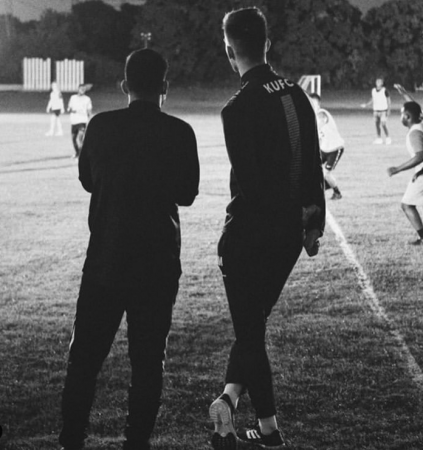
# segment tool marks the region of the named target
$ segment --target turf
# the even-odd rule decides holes
[[[399,207],[400,199],[410,174],[404,173],[389,179],[385,169],[408,158],[404,145],[406,130],[399,122],[400,97],[394,97],[394,110],[388,121],[394,144],[375,146],[371,113],[357,107],[370,93],[325,93],[323,106],[331,110],[346,141],[346,151],[335,172],[344,198],[338,202],[328,201],[328,206],[363,268],[389,321],[375,315],[359,284],[356,271],[347,260],[329,225],[322,241],[321,253],[315,259],[302,255],[271,318],[268,333],[268,347],[273,367],[279,423],[295,449],[342,450],[417,450],[423,448],[423,389],[411,377],[409,366],[395,336],[399,333],[419,367],[423,367],[422,249],[406,245],[415,236]],[[72,155],[68,116],[62,117],[66,134],[62,137],[45,138],[49,117],[43,113],[47,99],[44,94],[0,93],[0,424],[3,430],[0,450],[58,449],[57,436],[60,429],[60,394],[63,385],[69,339],[88,236],[87,219],[89,197],[77,180],[77,167]],[[181,209],[183,237],[183,274],[169,342],[163,403],[153,438],[153,450],[209,450],[212,427],[207,414],[209,405],[222,389],[224,372],[233,334],[224,292],[216,262],[216,248],[229,198],[228,185],[229,167],[218,113],[230,91],[192,89],[188,91],[175,88],[170,94],[165,109],[180,116],[192,124],[198,139],[202,175],[199,195],[193,207]],[[100,375],[87,448],[92,449],[121,449],[130,368],[127,360],[126,327],[124,320]],[[125,106],[124,98],[116,92],[91,91],[96,111]],[[241,403],[237,423],[241,428],[255,419],[247,396]]]

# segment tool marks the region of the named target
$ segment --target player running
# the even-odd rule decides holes
[[[343,198],[337,184],[336,180],[332,173],[338,163],[344,152],[344,141],[339,132],[335,121],[332,115],[326,110],[321,107],[321,98],[316,92],[309,95],[316,113],[317,122],[319,134],[320,147],[322,155],[323,170],[326,186],[332,188],[333,190],[332,200],[337,200]]]
[[[375,80],[375,86],[372,90],[370,100],[366,103],[361,104],[361,107],[365,108],[372,104],[373,106],[373,114],[376,127],[377,137],[373,144],[383,144],[381,132],[382,128],[386,136],[385,143],[388,145],[392,143],[387,126],[387,119],[389,115],[391,106],[391,101],[389,92],[384,85],[384,79],[380,77]]]
[[[69,101],[67,110],[70,112],[71,128],[71,132],[72,140],[75,152],[74,158],[78,158],[81,151],[85,131],[88,121],[92,114],[92,103],[90,98],[86,94],[87,87],[83,84],[79,84],[78,93],[71,96]]]
[[[411,157],[401,165],[388,168],[388,175],[392,176],[400,172],[414,168],[415,172],[407,187],[401,203],[401,207],[412,226],[416,231],[418,235],[418,239],[410,242],[411,245],[423,245],[423,222],[416,206],[423,206],[423,132],[422,109],[418,103],[412,101],[404,103],[401,113],[401,120],[403,125],[409,128],[406,139],[406,147]]]

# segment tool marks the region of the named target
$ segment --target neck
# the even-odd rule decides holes
[[[237,63],[238,71],[241,78],[246,72],[256,67],[267,63],[267,61],[265,57],[260,61],[252,62],[248,60],[238,60]]]
[[[150,102],[155,104],[160,107],[161,107],[162,101],[162,97],[160,94],[152,93],[154,94],[148,93],[139,93],[129,92],[128,95],[128,104],[132,103],[132,102],[140,100],[141,101]]]

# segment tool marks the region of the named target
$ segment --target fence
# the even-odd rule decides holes
[[[65,92],[73,91],[77,91],[79,85],[84,83],[84,61],[70,60],[66,59],[63,61],[56,61],[56,80],[61,90]]]
[[[23,86],[24,90],[37,91],[46,91],[50,90],[51,80],[51,60],[49,59],[44,60],[39,58],[24,58],[23,63]]]
[[[66,59],[62,61],[56,61],[54,66],[55,72],[53,77],[51,58],[45,60],[38,58],[24,58],[23,63],[23,89],[29,91],[49,91],[51,87],[51,82],[56,81],[63,92],[72,92],[77,91],[79,85],[84,83],[84,61],[70,60]]]

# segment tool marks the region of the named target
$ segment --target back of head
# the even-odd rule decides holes
[[[163,83],[166,77],[168,66],[167,61],[156,51],[149,49],[143,49],[132,52],[127,58],[125,66],[125,78],[130,91],[137,93],[160,94],[163,88]]]
[[[409,102],[405,102],[403,106],[403,110],[404,112],[408,112],[412,119],[414,123],[417,123],[421,121],[422,111],[421,107],[417,102],[413,101]]]
[[[222,27],[226,37],[233,43],[234,50],[238,56],[251,60],[257,60],[263,57],[265,53],[267,37],[267,20],[261,11],[255,7],[252,7],[235,10],[226,14],[224,18]]]

